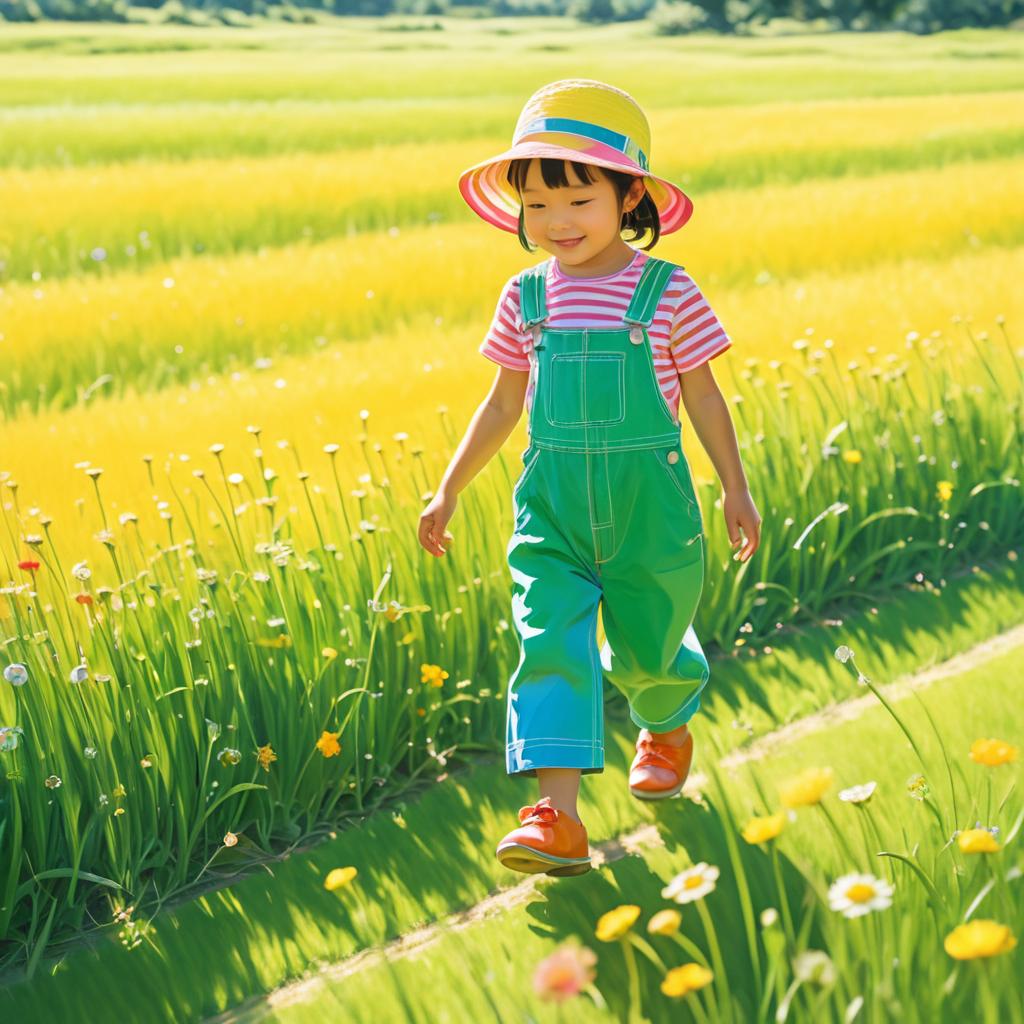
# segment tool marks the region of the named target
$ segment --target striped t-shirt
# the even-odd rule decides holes
[[[656,374],[669,411],[677,418],[681,394],[678,374],[693,369],[730,348],[732,342],[691,276],[681,267],[675,268],[663,292],[652,323],[648,329]],[[629,266],[611,275],[583,278],[564,275],[556,258],[550,258],[546,275],[545,296],[550,327],[620,327],[649,253],[638,249]],[[478,351],[487,358],[510,369],[529,371],[527,347],[530,336],[521,323],[519,277],[517,272],[503,287],[491,326]],[[527,394],[527,410],[533,397]]]

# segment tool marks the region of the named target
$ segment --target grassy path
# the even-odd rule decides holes
[[[348,1022],[435,1022],[494,1019],[550,1021],[626,1019],[594,1008],[589,1000],[576,1001],[561,1016],[556,1007],[539,1002],[529,988],[533,967],[559,940],[575,935],[599,953],[598,972],[615,969],[614,954],[593,938],[593,926],[600,914],[620,903],[638,902],[649,912],[666,905],[656,894],[672,875],[699,859],[725,865],[714,816],[681,799],[657,808],[657,821],[603,846],[606,869],[572,882],[541,877],[519,885],[479,907],[314,975],[210,1020],[206,1024],[253,1024],[257,1021],[290,1024],[337,1015]],[[839,719],[828,715],[813,716],[799,736],[785,729],[731,760],[735,769],[755,758],[762,761],[756,786],[768,788],[807,765],[833,763],[840,786],[873,778],[881,782],[875,818],[882,821],[886,849],[898,849],[923,834],[929,824],[926,813],[907,799],[902,781],[915,765],[898,729],[880,705],[854,701],[859,713]],[[960,671],[925,671],[909,685],[893,684],[888,693],[896,698],[927,687],[927,706],[937,717],[954,756],[963,759],[973,738],[993,733],[1017,736],[1022,724],[1019,665],[1024,626],[953,660]],[[791,826],[785,850],[798,847],[835,874],[850,868],[844,854],[825,835],[819,818],[810,816]],[[666,998],[659,1001],[653,972],[646,990],[655,1008],[644,1006],[653,1021],[689,1019]],[[739,801],[755,800],[755,783],[736,772],[729,791]],[[920,730],[925,724],[919,707],[901,707],[901,712]],[[846,814],[853,832],[855,810],[833,801],[833,814]],[[725,912],[714,895],[707,900],[712,913]],[[695,926],[696,912],[686,907],[683,917]],[[490,1018],[490,1006],[500,1006],[505,1016]],[[905,875],[896,884],[914,885]],[[865,863],[863,870],[882,869]]]

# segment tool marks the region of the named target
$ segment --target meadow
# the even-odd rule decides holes
[[[543,19],[443,20],[442,32],[390,33],[398,19],[347,19],[330,26],[246,30],[20,25],[0,33],[0,886],[0,982],[19,1019],[71,1019],[86,992],[128,1020],[309,1019],[327,1012],[373,1020],[1020,1020],[1019,670],[1024,412],[1024,112],[1020,38],[1012,32],[656,39],[637,27],[589,28]],[[662,807],[637,807],[623,785],[633,740],[617,696],[608,690],[609,766],[584,793],[583,819],[610,859],[581,880],[545,880],[528,890],[493,861],[493,846],[534,792],[502,772],[505,684],[518,659],[504,556],[526,422],[461,497],[444,561],[416,544],[416,522],[496,369],[475,352],[506,277],[537,259],[477,221],[454,187],[459,170],[504,147],[524,98],[541,83],[575,74],[626,87],[650,114],[656,162],[695,198],[694,220],[655,248],[695,276],[735,343],[712,367],[733,414],[751,490],[764,518],[761,548],[749,564],[731,561],[715,471],[684,418],[683,439],[704,517],[709,571],[695,627],[713,663],[691,790]],[[961,665],[918,697],[877,688],[1004,636],[1017,647],[979,666]],[[670,884],[702,864],[705,890],[676,912]],[[397,945],[423,927],[437,932],[418,956]],[[615,843],[644,826],[646,839],[625,855]],[[836,798],[871,777],[878,794]],[[787,744],[787,724],[819,723]],[[229,942],[240,956],[209,967]]]

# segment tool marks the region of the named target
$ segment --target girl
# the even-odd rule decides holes
[[[705,554],[702,516],[680,441],[680,396],[723,485],[723,516],[733,549],[747,538],[734,557],[747,561],[759,545],[761,518],[749,493],[730,415],[707,362],[732,343],[684,268],[650,256],[644,251],[689,220],[693,203],[678,187],[649,171],[650,137],[646,116],[627,93],[598,81],[573,79],[547,84],[530,98],[519,117],[511,149],[463,172],[458,185],[467,203],[480,217],[553,255],[507,281],[481,352],[500,366],[495,380],[419,523],[419,543],[438,558],[454,538],[446,530],[461,491],[502,445],[527,407],[529,442],[512,496],[515,527],[506,551],[513,581],[512,609],[522,655],[507,689],[506,771],[538,779],[540,799],[518,811],[520,825],[501,840],[495,854],[513,871],[575,876],[591,869],[587,834],[576,807],[581,775],[604,771],[602,679],[606,677],[627,698],[631,719],[640,729],[629,777],[630,790],[638,799],[666,799],[682,790],[694,748],[688,725],[710,672],[692,623],[703,586]],[[636,250],[621,237],[625,228],[652,240]],[[606,639],[599,651],[595,637],[599,605]]]

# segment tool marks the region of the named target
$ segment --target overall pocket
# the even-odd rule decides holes
[[[541,449],[538,447],[528,448],[522,455],[524,467],[518,479],[513,487],[512,496],[513,503],[516,504],[523,486],[532,473],[537,463]]]
[[[550,423],[561,426],[606,425],[622,422],[625,416],[624,353],[566,353],[554,355],[549,363],[545,396],[546,415]]]
[[[669,452],[653,448],[648,450],[663,471],[669,478],[679,495],[683,498],[686,510],[700,532],[704,528],[699,503],[696,498],[691,476],[687,461],[683,453],[677,448],[670,449],[680,457],[674,464],[668,462],[667,456]]]

